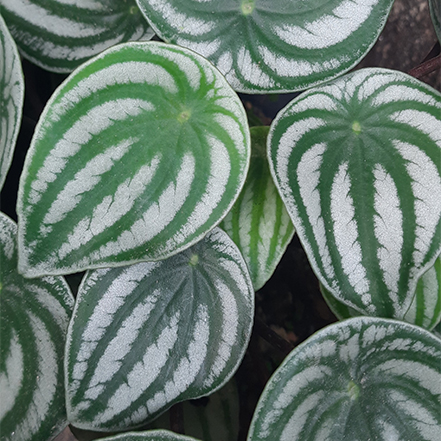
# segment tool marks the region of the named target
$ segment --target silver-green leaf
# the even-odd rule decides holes
[[[0,191],[3,186],[8,171],[12,161],[13,153],[20,126],[21,121],[24,96],[24,82],[19,55],[15,44],[0,14],[0,123]]]
[[[251,135],[252,149],[250,166],[245,184],[240,195],[235,204],[220,225],[229,235],[240,249],[248,266],[255,291],[260,289],[273,274],[277,266],[294,234],[294,228],[284,205],[278,193],[269,170],[266,149],[267,138],[269,127],[252,127],[250,131]]]
[[[43,68],[55,72],[68,73],[87,60],[115,44],[131,40],[147,40],[153,37],[154,33],[140,12],[134,0],[0,0],[0,12],[3,16],[22,54],[28,59]]]
[[[329,326],[315,334],[291,352],[269,381],[258,403],[249,432],[248,441],[317,441],[368,440],[439,441],[441,422],[440,404],[441,394],[441,340],[421,328],[396,320],[367,317],[359,317]]]
[[[434,266],[428,269],[421,277],[418,281],[414,297],[408,310],[404,315],[403,320],[409,323],[431,330],[441,321],[441,256],[435,262]],[[326,302],[332,311],[340,320],[361,315],[359,312],[337,300],[329,291],[320,284],[320,288],[323,296]]]
[[[153,430],[151,431],[137,432],[133,432],[121,434],[104,438],[102,438],[102,441],[199,441],[192,437],[182,435],[171,432],[167,430]]]
[[[136,427],[149,422],[176,402],[204,396],[218,389],[231,378],[243,357],[250,336],[254,310],[254,293],[246,265],[238,249],[225,232],[216,228],[197,244],[181,253],[159,262],[144,262],[126,267],[91,271],[87,274],[80,287],[67,339],[66,365],[67,405],[68,419],[76,427],[93,430],[111,431]]]
[[[90,268],[118,266],[145,260],[157,260],[173,255],[197,242],[225,216],[238,196],[245,181],[250,155],[250,137],[245,111],[238,97],[218,71],[206,60],[189,50],[158,42],[133,42],[113,47],[79,68],[62,84],[49,101],[37,126],[26,160],[20,184],[17,208],[19,219],[19,270],[28,277],[50,274],[66,274]]]
[[[305,89],[322,82],[336,77],[347,71],[361,60],[376,41],[387,19],[393,0],[317,0],[311,1],[271,0],[137,0],[138,5],[155,31],[163,40],[189,48],[201,54],[214,63],[225,76],[235,90],[248,93],[283,92]]]
[[[68,324],[73,307],[74,299],[64,279],[60,277],[48,277],[32,280],[25,279],[16,272],[17,263],[16,224],[4,214],[0,213],[0,392],[0,421],[2,441],[43,441],[51,439],[59,433],[67,424],[65,405],[63,362],[65,338]]]
[[[435,261],[441,251],[441,93],[403,73],[382,69],[363,69],[347,75],[333,82],[306,92],[293,100],[274,120],[269,136],[271,172],[311,264],[321,283],[340,301],[364,314],[402,319],[410,306],[418,279]]]

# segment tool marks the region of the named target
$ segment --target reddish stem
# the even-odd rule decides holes
[[[412,76],[419,79],[428,74],[438,69],[441,69],[441,54],[424,62],[418,66],[410,70],[408,73]]]

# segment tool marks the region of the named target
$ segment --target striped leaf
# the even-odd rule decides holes
[[[249,432],[248,441],[306,441],[325,440],[329,441],[362,440],[439,441],[441,418],[440,408],[441,386],[440,358],[441,354],[441,340],[421,328],[400,321],[367,317],[359,317],[332,325],[318,332],[291,352],[269,381],[258,403]]]
[[[404,315],[403,320],[409,323],[417,325],[429,330],[433,329],[441,320],[441,256],[435,262],[434,266],[428,269],[418,281],[414,297],[409,309]],[[336,299],[323,285],[320,285],[321,292],[326,302],[332,311],[340,320],[361,315],[359,312]]]
[[[236,384],[233,377],[224,387],[207,397],[193,401],[185,401],[182,405],[183,411],[184,433],[205,441],[237,441],[239,434],[239,398]],[[170,429],[170,411],[163,414],[152,423],[149,428],[157,428]]]
[[[221,75],[208,61],[188,50],[159,42],[125,43],[108,50],[74,72],[52,96],[37,126],[25,164],[18,197],[19,232],[19,269],[29,278],[45,274],[65,274],[91,268],[125,265],[142,260],[157,260],[173,255],[197,242],[225,216],[239,194],[245,180],[250,156],[249,133],[245,112],[240,100]]]
[[[393,0],[330,0],[326,1],[242,0],[137,0],[138,5],[157,34],[166,41],[190,48],[213,62],[225,76],[235,90],[248,93],[262,93],[270,91],[284,92],[304,89],[338,76],[358,63],[373,45],[378,37],[387,19]]]
[[[244,188],[235,204],[220,225],[229,235],[240,249],[248,266],[255,291],[260,289],[272,275],[294,234],[294,228],[284,205],[278,193],[269,170],[266,152],[266,144],[269,127],[252,127],[250,130],[252,143],[251,162]]]
[[[136,432],[120,434],[119,435],[102,438],[102,441],[199,441],[194,438],[187,436],[181,435],[165,430],[156,430],[152,431]]]
[[[63,360],[65,338],[68,322],[72,311],[74,300],[64,279],[60,277],[48,277],[35,280],[27,280],[17,273],[16,223],[0,212],[0,403],[0,424],[2,441],[43,441],[51,439],[67,425],[65,406]]]
[[[200,242],[184,252],[159,262],[143,262],[127,267],[90,271],[81,284],[68,334],[66,355],[67,411],[69,421],[76,427],[93,430],[112,431],[136,427],[151,421],[174,403],[207,395],[224,385],[234,373],[244,354],[251,331],[254,308],[254,294],[246,265],[239,251],[226,233],[216,228]]]
[[[435,261],[441,250],[441,137],[441,94],[430,87],[402,73],[383,69],[367,69],[354,72],[329,84],[306,92],[292,101],[275,119],[269,134],[270,154],[270,169],[312,266],[321,283],[340,301],[364,314],[402,319],[409,307],[419,278]]]
[[[21,122],[21,115],[24,97],[24,81],[18,52],[15,44],[0,14],[0,122],[0,191],[4,183],[8,171],[12,161],[13,153]]]
[[[154,34],[133,0],[0,0],[0,12],[3,16],[22,54],[28,59],[42,68],[55,72],[68,73],[87,60],[115,44],[131,40],[149,40]]]

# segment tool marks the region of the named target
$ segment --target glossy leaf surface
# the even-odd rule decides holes
[[[431,330],[441,321],[441,258],[439,257],[435,262],[434,266],[428,269],[418,281],[416,291],[409,310],[404,315],[403,320],[409,323]],[[358,311],[340,302],[321,285],[320,286],[321,292],[326,302],[332,311],[340,320],[361,315]]]
[[[19,55],[15,44],[0,14],[0,122],[0,190],[1,190],[11,163],[14,149],[20,126],[24,95],[24,82]]]
[[[24,279],[16,270],[17,263],[16,226],[12,220],[0,212],[0,389],[1,393],[0,406],[1,441],[43,441],[51,439],[67,425],[65,406],[63,363],[65,337],[74,301],[73,297],[64,279],[60,277],[49,277],[33,280]]]
[[[252,149],[250,166],[244,188],[235,204],[220,225],[229,235],[239,248],[248,265],[255,290],[260,289],[272,275],[275,269],[294,234],[294,228],[284,205],[278,193],[269,170],[266,152],[266,144],[269,127],[253,127],[250,129],[251,135]]]
[[[340,301],[366,315],[402,318],[410,306],[419,277],[434,263],[441,250],[441,138],[441,96],[437,91],[402,73],[381,69],[366,69],[354,72],[327,85],[306,92],[292,101],[274,120],[270,134],[270,169],[310,262],[321,283]]]
[[[0,12],[3,16],[22,54],[28,59],[44,69],[56,72],[69,72],[87,60],[115,44],[131,40],[146,40],[151,38],[154,34],[133,0],[0,0]]]
[[[136,0],[155,31],[162,39],[194,50],[213,62],[225,76],[235,90],[248,93],[264,93],[268,91],[287,91],[302,90],[346,72],[360,60],[374,44],[385,23],[393,0],[332,0],[328,1],[256,0]]]
[[[252,327],[254,308],[254,294],[246,265],[237,248],[224,231],[216,229],[200,242],[182,253],[159,262],[144,262],[128,267],[96,270],[88,273],[80,288],[67,339],[66,371],[68,420],[76,427],[93,430],[110,431],[139,426],[150,421],[176,402],[207,395],[224,385],[234,373],[244,354]]]
[[[329,326],[315,334],[291,352],[269,381],[260,399],[255,412],[248,437],[248,441],[305,441],[322,440],[332,441],[373,439],[377,440],[424,441],[438,441],[441,416],[439,411],[441,376],[440,368],[441,340],[421,328],[399,321],[366,317],[359,317]]]
[[[65,274],[89,268],[116,266],[144,260],[157,260],[175,254],[197,242],[225,216],[239,194],[245,180],[250,156],[250,141],[245,111],[238,97],[215,68],[207,61],[188,50],[158,42],[125,43],[110,49],[79,69],[62,84],[49,101],[37,127],[21,178],[18,201],[20,254],[20,270],[27,276],[38,276],[42,274]]]

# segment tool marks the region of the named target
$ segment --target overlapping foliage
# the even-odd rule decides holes
[[[17,203],[18,224],[0,212],[0,424],[4,440],[50,440],[68,424],[97,431],[124,431],[151,422],[177,402],[212,394],[232,379],[247,349],[254,319],[254,293],[270,278],[296,230],[330,306],[341,321],[320,331],[291,352],[267,384],[255,411],[247,441],[268,440],[364,439],[367,432],[375,439],[438,440],[441,423],[440,406],[441,234],[441,93],[406,75],[385,69],[365,69],[341,76],[356,64],[377,40],[393,1],[389,0],[333,0],[324,2],[175,0],[0,0],[0,53],[0,188],[10,167],[23,107],[23,80],[16,43],[22,55],[43,68],[58,72],[73,72],[51,96],[38,122],[21,177]],[[249,128],[244,107],[234,90],[258,93],[308,89],[286,106],[269,127]],[[238,434],[237,412],[227,408],[232,401],[221,398],[217,417],[234,419],[226,433],[207,426],[214,416],[187,410],[202,420],[196,436],[208,441]],[[108,441],[188,441],[196,439],[160,429],[109,436]],[[75,300],[62,275],[86,270]],[[152,27],[165,42],[125,42],[152,38]],[[439,37],[439,11],[431,1],[433,19]]]

